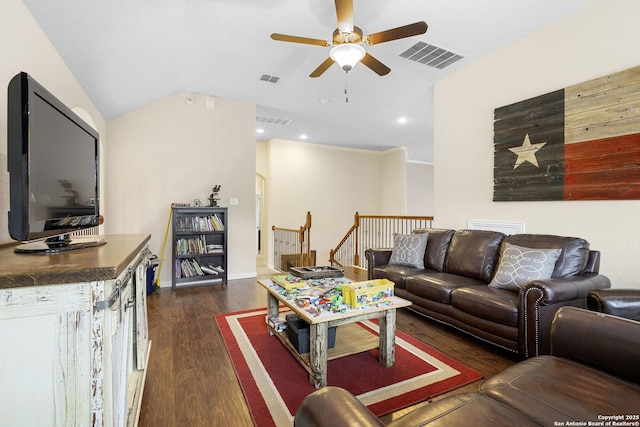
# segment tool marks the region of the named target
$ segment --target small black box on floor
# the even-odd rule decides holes
[[[310,325],[296,314],[286,314],[287,332],[288,338],[299,353],[302,354],[310,352]],[[336,327],[330,327],[328,331],[328,349],[335,347]]]

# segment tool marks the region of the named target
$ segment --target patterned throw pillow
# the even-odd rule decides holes
[[[561,249],[541,249],[529,248],[505,243],[495,275],[489,286],[492,287],[517,291],[528,282],[532,280],[542,280],[551,278],[557,260],[561,253]]]
[[[394,236],[394,246],[389,263],[391,265],[402,265],[420,268],[424,268],[424,256],[427,244],[428,233],[413,234],[405,235],[395,233]]]

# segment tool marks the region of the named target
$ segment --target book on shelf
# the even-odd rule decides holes
[[[176,255],[187,255],[204,254],[208,252],[208,249],[206,239],[204,235],[200,235],[200,236],[188,238],[180,238],[176,240]]]
[[[224,253],[224,245],[220,244],[210,244],[206,245],[206,252],[209,254],[220,254]]]
[[[213,269],[208,266],[202,266],[202,271],[210,275],[218,275],[219,273],[219,272]]]
[[[220,266],[215,266],[215,267],[210,265],[208,266],[219,272],[220,273],[224,273],[224,269]]]
[[[183,216],[176,218],[176,230],[182,232],[203,232],[224,231],[225,227],[223,221],[215,214],[203,217],[199,216]]]
[[[224,273],[224,269],[220,266],[214,266],[210,264],[201,266],[197,259],[184,259],[182,260],[176,260],[176,278],[187,278],[211,275],[218,275]]]
[[[225,227],[224,223],[223,222],[217,215],[218,214],[213,214],[210,218],[215,231],[224,231]]]
[[[185,259],[180,261],[180,268],[181,278],[187,278],[200,276],[204,276],[206,274],[202,270],[197,260],[193,259],[191,260]]]
[[[224,269],[220,266],[214,266],[210,264],[203,267],[203,271],[211,271],[214,272],[209,274],[220,274],[224,273]]]

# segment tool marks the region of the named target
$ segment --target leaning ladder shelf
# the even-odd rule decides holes
[[[227,283],[227,235],[228,213],[227,208],[217,207],[183,207],[173,206],[172,211],[172,244],[173,248],[172,269],[172,289],[185,285],[193,285],[216,282]]]

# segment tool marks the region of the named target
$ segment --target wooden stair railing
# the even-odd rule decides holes
[[[291,229],[272,226],[273,234],[273,258],[274,268],[287,272],[289,267],[294,266],[315,265],[315,259],[310,248],[311,213],[307,211],[305,224],[298,229]]]
[[[334,249],[330,250],[330,265],[339,267],[356,266],[366,269],[366,261],[362,255],[368,248],[376,248],[393,247],[393,237],[394,233],[407,234],[418,228],[431,228],[433,223],[433,216],[396,216],[360,215],[356,211],[353,225]]]

